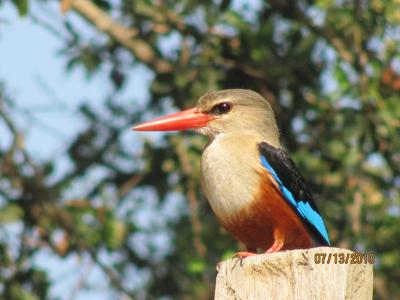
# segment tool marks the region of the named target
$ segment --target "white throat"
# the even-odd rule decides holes
[[[223,221],[227,221],[234,216],[244,207],[253,201],[261,182],[257,172],[261,166],[257,147],[257,143],[262,141],[257,135],[232,134],[234,133],[224,134],[220,133],[208,145],[204,151],[201,160],[202,184],[204,192],[213,210],[219,219]]]

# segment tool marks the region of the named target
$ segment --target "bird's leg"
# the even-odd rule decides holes
[[[265,253],[270,253],[277,252],[281,250],[283,246],[283,241],[279,240],[275,240],[274,244],[268,249],[267,250]]]
[[[276,229],[274,232],[274,242],[272,246],[268,249],[267,249],[265,253],[271,253],[280,251],[283,248],[284,244],[284,240],[283,236],[280,231]]]

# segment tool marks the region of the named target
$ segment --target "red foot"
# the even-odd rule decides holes
[[[257,253],[251,252],[238,252],[233,256],[241,259],[243,259],[250,256],[257,255]]]

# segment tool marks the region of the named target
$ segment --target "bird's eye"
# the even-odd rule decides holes
[[[212,109],[212,113],[217,114],[223,114],[227,113],[232,109],[232,105],[230,103],[226,102],[221,102],[223,103],[216,104]]]

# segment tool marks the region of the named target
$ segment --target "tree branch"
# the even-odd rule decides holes
[[[71,3],[71,8],[92,24],[97,27],[97,29],[104,32],[123,46],[132,52],[135,57],[136,57],[144,63],[151,66],[159,73],[165,73],[173,70],[173,68],[171,64],[165,60],[159,58],[151,46],[145,41],[137,36],[138,32],[137,30],[128,28],[113,20],[102,10],[89,0],[73,0]]]

